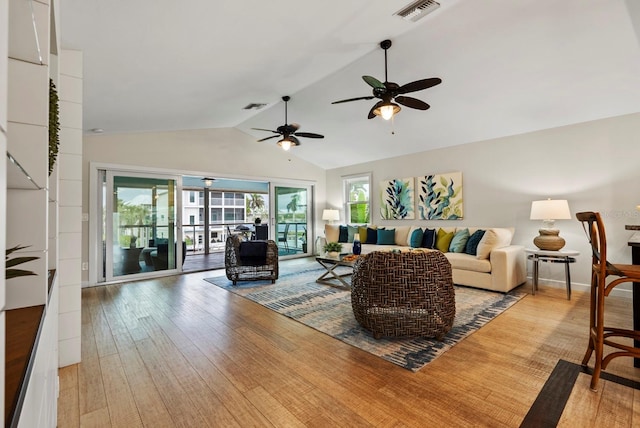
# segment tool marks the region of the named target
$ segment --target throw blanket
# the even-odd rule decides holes
[[[246,241],[240,243],[239,251],[239,255],[240,261],[242,265],[251,266],[258,266],[266,264],[267,245],[267,241]]]

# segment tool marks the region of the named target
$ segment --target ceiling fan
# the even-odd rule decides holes
[[[382,99],[372,107],[368,115],[368,119],[371,119],[378,115],[383,117],[383,119],[388,120],[401,110],[399,104],[408,107],[421,110],[426,110],[430,107],[427,103],[415,98],[405,96],[402,94],[423,90],[438,85],[443,81],[439,78],[430,78],[414,81],[401,86],[396,83],[388,81],[387,74],[387,51],[393,43],[389,40],[384,40],[379,44],[385,53],[385,79],[384,83],[371,76],[362,76],[363,80],[373,88],[372,95],[341,100],[332,102],[334,104],[349,102],[359,100],[369,100],[375,98]]]
[[[297,146],[301,144],[297,137],[316,138],[324,138],[324,136],[319,134],[306,132],[297,132],[301,125],[295,123],[287,124],[287,104],[290,99],[290,96],[283,96],[282,99],[285,103],[285,124],[279,127],[275,130],[264,129],[260,128],[252,128],[253,130],[257,130],[271,132],[279,135],[273,135],[256,141],[260,142],[280,136],[284,137],[276,143],[285,150],[289,150],[293,146]]]

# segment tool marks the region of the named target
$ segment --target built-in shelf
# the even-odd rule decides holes
[[[29,174],[10,153],[7,152],[7,189],[14,189],[39,190],[43,188],[36,183]]]

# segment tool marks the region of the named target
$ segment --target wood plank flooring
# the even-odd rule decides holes
[[[559,359],[579,364],[586,348],[588,316],[588,294],[576,292],[568,302],[564,290],[541,286],[538,294],[527,297],[415,374],[208,283],[203,278],[225,274],[221,270],[82,289],[82,363],[61,369],[58,427],[346,427],[407,427],[442,426],[519,427]],[[597,394],[588,390],[588,376],[580,374],[561,420],[560,426],[640,426],[640,401],[637,390],[608,382]],[[640,373],[627,358],[614,360],[606,371],[628,379],[640,380]],[[631,325],[631,300],[617,299],[612,314],[623,325]],[[316,261],[300,259],[280,263],[291,268]]]

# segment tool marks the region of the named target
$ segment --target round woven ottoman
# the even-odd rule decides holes
[[[438,251],[385,252],[376,251],[360,257],[354,266],[351,295],[354,316],[360,325],[373,333],[374,338],[418,336],[423,337],[433,337],[441,341],[452,326],[455,316],[455,291],[453,286],[451,265],[444,255]]]

